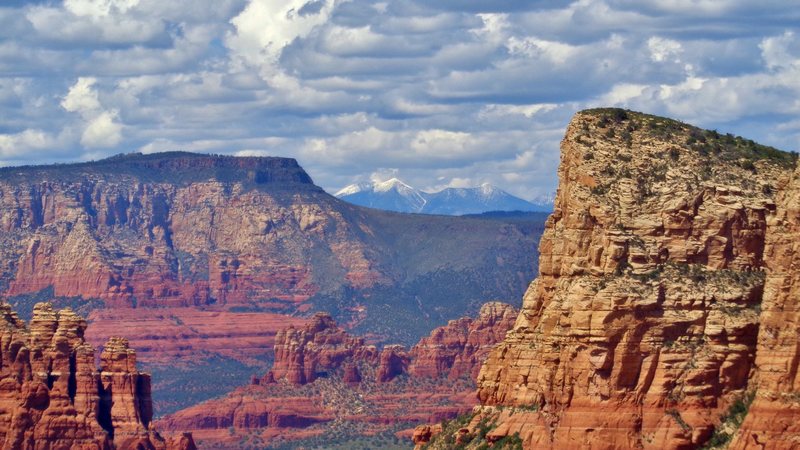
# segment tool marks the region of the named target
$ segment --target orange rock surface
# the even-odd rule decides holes
[[[449,380],[468,376],[472,379],[476,379],[481,366],[492,347],[503,340],[507,331],[511,329],[518,314],[516,308],[500,302],[490,302],[483,305],[477,318],[463,318],[451,321],[445,326],[436,329],[412,348],[411,353],[413,359],[408,372],[415,377],[439,377],[446,375]]]
[[[592,110],[576,114],[563,139],[557,198],[540,244],[540,274],[524,296],[522,311],[503,343],[492,350],[477,379],[484,412],[473,420],[473,428],[483,415],[496,420],[489,442],[518,432],[527,448],[572,449],[697,448],[707,442],[730,405],[744,397],[750,379],[769,364],[755,365],[757,349],[768,342],[769,318],[759,327],[762,291],[765,295],[764,312],[780,309],[781,300],[772,306],[765,296],[777,289],[789,295],[797,270],[786,265],[795,248],[784,247],[782,263],[792,275],[765,284],[765,242],[776,205],[773,198],[794,165],[789,155],[666,119],[618,110]],[[775,312],[783,338],[772,337],[773,348],[795,351],[796,325],[793,316]],[[790,386],[794,378],[784,353],[776,361],[785,375],[774,378],[773,386]]]
[[[377,348],[365,344],[364,339],[351,336],[339,327],[328,313],[316,313],[303,328],[298,329],[291,326],[278,332],[274,349],[275,361],[272,368],[263,381],[284,380],[290,383],[300,385],[313,382],[321,376],[327,376],[347,363],[363,362],[367,364],[374,364],[378,358]]]
[[[38,303],[34,309],[34,314],[29,326],[20,320],[8,305],[0,304],[0,439],[4,450],[81,448],[85,449],[121,449],[190,450],[195,448],[191,435],[185,434],[169,440],[164,439],[151,428],[152,415],[149,375],[137,371],[135,353],[122,338],[113,338],[107,343],[101,355],[101,368],[96,369],[94,348],[83,340],[87,322],[69,309],[54,311],[50,303]]]
[[[754,401],[744,422],[728,449],[800,449],[800,378],[798,374],[800,361],[800,269],[800,171],[796,171],[787,186],[779,193],[777,201],[777,212],[768,222],[768,232],[764,256],[768,272],[764,290],[755,362],[757,374],[753,384],[756,392]]]

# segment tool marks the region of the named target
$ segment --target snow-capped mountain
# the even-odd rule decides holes
[[[423,192],[417,190],[397,179],[393,178],[387,181],[371,183],[361,183],[348,186],[337,192],[335,196],[339,198],[358,205],[379,209],[403,212],[420,212],[427,202]]]
[[[338,191],[335,196],[348,202],[363,206],[400,212],[452,215],[475,214],[491,211],[542,211],[547,212],[552,210],[552,203],[532,203],[512,195],[487,183],[475,188],[447,188],[440,191],[431,193],[418,190],[395,178],[382,182],[352,184]]]

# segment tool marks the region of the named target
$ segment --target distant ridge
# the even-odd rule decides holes
[[[414,188],[396,178],[381,182],[351,184],[336,192],[335,196],[341,199],[357,205],[398,212],[449,215],[479,214],[491,211],[551,212],[553,203],[548,202],[533,203],[514,196],[488,183],[472,188],[447,188],[437,192],[429,193]]]
[[[178,185],[207,180],[232,181],[248,181],[256,185],[306,185],[313,188],[313,180],[293,158],[273,157],[243,157],[174,151],[152,154],[133,153],[116,155],[102,160],[63,164],[7,167],[0,168],[0,181],[55,181],[74,180],[78,177],[96,180],[106,180],[124,177],[144,182],[164,182]]]

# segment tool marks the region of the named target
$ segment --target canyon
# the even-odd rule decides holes
[[[343,441],[395,431],[404,439],[410,437],[416,425],[455,417],[471,410],[476,404],[474,376],[490,350],[512,326],[519,311],[509,305],[497,302],[484,304],[476,318],[460,318],[438,328],[409,350],[399,345],[385,345],[382,349],[346,332],[326,313],[317,313],[302,327],[290,326],[278,332],[274,350],[275,362],[269,371],[223,397],[193,406],[161,419],[158,423],[159,428],[167,430],[189,430],[197,437],[200,448],[227,448],[270,445],[297,448],[321,441],[333,446],[337,439]]]
[[[62,436],[102,448],[142,445],[165,448],[245,448],[305,448],[416,445],[418,449],[540,448],[547,449],[800,449],[799,308],[800,171],[795,154],[669,119],[620,109],[604,108],[577,112],[562,139],[558,189],[553,211],[541,230],[536,223],[504,219],[425,217],[376,211],[345,204],[319,190],[293,160],[274,158],[231,158],[185,154],[132,155],[60,168],[0,168],[0,288],[5,299],[31,317],[29,327],[3,303],[1,427],[7,448]],[[137,371],[133,342],[153,367],[171,370],[165,379],[191,390],[154,405],[149,375]],[[530,266],[539,271],[522,296],[522,309],[486,299],[507,297],[532,278]],[[35,302],[43,295],[88,315],[91,327],[73,311]],[[96,369],[93,345],[103,347]],[[176,434],[164,440],[154,429]],[[118,398],[108,407],[108,389]]]
[[[152,427],[152,406],[150,376],[137,370],[135,353],[124,338],[114,337],[105,344],[99,357],[100,367],[95,364],[95,349],[83,339],[88,323],[69,308],[55,311],[50,303],[40,303],[34,306],[32,321],[26,325],[7,304],[0,304],[0,436],[1,447],[8,450],[81,448],[102,450],[109,449],[191,450],[196,448],[192,436],[185,433],[165,439]]]
[[[798,226],[797,155],[660,117],[616,109],[583,110],[572,119],[562,143],[558,194],[540,244],[539,277],[528,287],[517,321],[502,343],[493,349],[478,375],[480,410],[434,435],[433,429],[417,435],[418,443],[428,449],[452,448],[448,442],[460,441],[459,448],[476,448],[484,443],[550,449],[709,448],[786,449],[800,446],[797,430],[797,306],[797,234]]]
[[[302,325],[315,311],[327,311],[343,326],[377,344],[392,342],[411,345],[435,327],[466,314],[474,314],[484,302],[495,299],[517,302],[536,269],[536,244],[543,228],[544,216],[527,216],[521,219],[427,216],[384,212],[351,205],[323,192],[294,160],[285,158],[216,156],[174,152],[148,155],[129,154],[98,161],[62,165],[0,168],[0,296],[28,320],[35,302],[49,301],[59,308],[68,306],[89,319],[88,341],[98,347],[112,335],[124,334],[139,351],[139,361],[160,380],[154,398],[156,415],[172,412],[193,402],[220,395],[236,385],[235,377],[270,367],[275,334],[288,324]],[[211,372],[230,373],[231,377],[213,382],[202,377]],[[405,327],[393,326],[395,319],[407,322]]]

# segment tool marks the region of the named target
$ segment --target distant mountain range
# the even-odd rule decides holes
[[[338,191],[334,196],[354,204],[379,209],[399,212],[450,215],[478,214],[490,211],[525,211],[548,212],[552,210],[552,202],[533,203],[512,195],[488,183],[472,188],[447,188],[437,192],[429,193],[414,188],[393,177],[389,181],[352,184]]]

